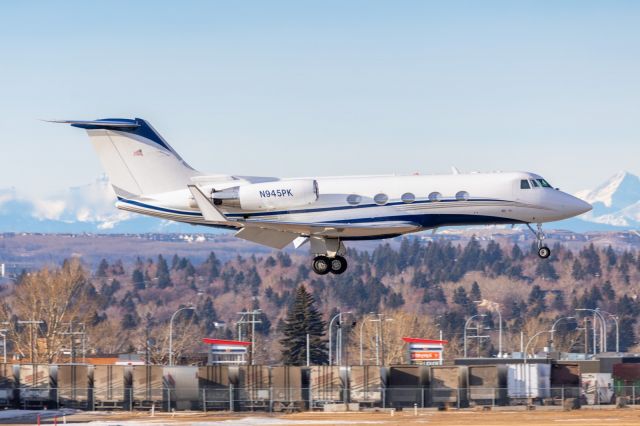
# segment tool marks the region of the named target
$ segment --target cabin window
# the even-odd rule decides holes
[[[537,188],[539,187],[539,184],[533,179],[530,180],[532,187]]]
[[[357,205],[361,203],[362,199],[362,197],[356,194],[351,194],[347,196],[347,203],[351,205]]]
[[[383,193],[380,193],[374,196],[374,202],[379,205],[385,205],[388,201],[388,197],[387,195]]]
[[[551,185],[544,179],[537,179],[538,183],[543,187],[547,188],[551,188]]]
[[[428,197],[429,201],[434,202],[441,201],[442,197],[442,194],[438,192],[431,192]]]
[[[469,198],[469,193],[465,191],[459,191],[458,193],[457,191],[455,198],[459,201],[467,201]]]
[[[523,189],[530,189],[530,185],[528,180],[524,179],[520,181],[520,188]]]
[[[405,203],[413,203],[415,200],[415,196],[413,193],[407,192],[408,193],[404,193],[401,197],[401,200]]]

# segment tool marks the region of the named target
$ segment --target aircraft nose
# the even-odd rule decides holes
[[[592,205],[576,197],[568,195],[569,198],[566,203],[569,211],[573,216],[577,216],[592,210]]]

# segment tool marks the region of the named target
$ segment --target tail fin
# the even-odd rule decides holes
[[[155,130],[152,126],[143,119],[104,119],[93,121],[56,121],[69,124],[74,127],[86,129],[117,195],[127,197],[134,195],[153,194],[186,188],[187,184],[191,182],[190,178],[200,174],[188,165]]]

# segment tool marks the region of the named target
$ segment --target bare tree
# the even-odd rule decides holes
[[[56,269],[46,268],[29,274],[15,287],[15,291],[3,307],[3,316],[9,319],[9,335],[17,353],[29,357],[32,362],[46,362],[51,363],[57,361],[62,349],[69,339],[63,334],[69,327],[69,322],[85,322],[93,311],[95,301],[90,296],[90,286],[86,278],[86,272],[77,259],[64,261],[63,267]]]

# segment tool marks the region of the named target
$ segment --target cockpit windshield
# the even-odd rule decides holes
[[[520,182],[520,189],[527,189],[548,188],[552,188],[552,186],[544,179],[522,179]]]

